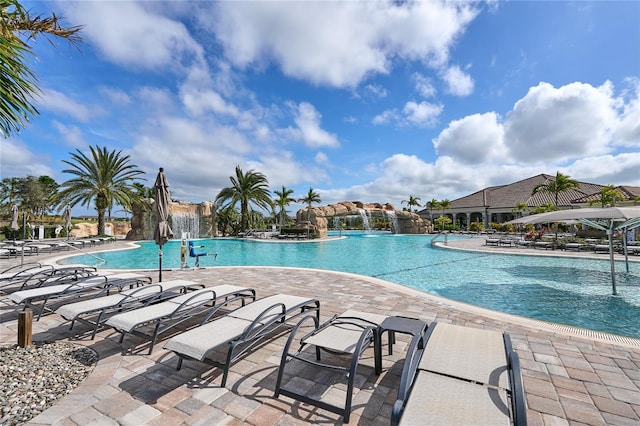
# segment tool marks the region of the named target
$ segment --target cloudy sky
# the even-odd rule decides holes
[[[97,1],[65,2],[24,2],[31,12],[63,15],[67,25],[83,25],[84,43],[77,49],[63,42],[40,39],[33,44],[37,57],[33,64],[43,93],[37,105],[41,113],[18,135],[1,142],[1,178],[48,175],[61,184],[72,176],[62,173],[70,153],[96,145],[124,152],[147,175],[145,185],[152,186],[159,166],[165,168],[174,199],[198,202],[212,199],[228,184],[236,166],[265,173],[272,189],[291,188],[298,199],[312,187],[326,204],[341,201],[390,202],[400,209],[409,196],[452,200],[490,185],[504,184],[541,173],[561,171],[575,179],[602,184],[640,185],[640,1],[511,1],[507,2],[317,1]],[[77,205],[74,215],[85,211]]]

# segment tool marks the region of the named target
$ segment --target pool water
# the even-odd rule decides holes
[[[631,337],[640,338],[640,263],[630,261],[628,274],[623,262],[616,262],[618,296],[612,296],[609,258],[589,259],[509,255],[451,250],[431,246],[432,236],[418,235],[399,235],[360,232],[344,234],[347,238],[305,243],[272,243],[250,240],[226,239],[205,239],[196,241],[197,252],[217,253],[217,258],[210,256],[200,257],[200,266],[283,266],[313,268],[347,272],[376,277],[447,298],[495,310],[532,318]],[[158,246],[152,241],[139,242],[139,249],[113,251],[67,258],[66,263],[83,263],[111,269],[158,269]],[[180,268],[180,241],[174,239],[163,246],[163,268]],[[195,259],[187,257],[188,264],[193,268]]]

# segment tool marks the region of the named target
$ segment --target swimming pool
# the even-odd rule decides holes
[[[419,235],[398,235],[360,232],[346,234],[347,238],[305,243],[269,243],[252,240],[222,239],[198,240],[196,244],[205,247],[197,250],[217,254],[217,258],[210,256],[200,258],[200,266],[286,266],[323,269],[355,273],[379,278],[448,298],[495,310],[547,321],[632,337],[640,338],[640,263],[630,263],[630,272],[626,273],[622,265],[618,265],[617,282],[618,296],[611,296],[610,264],[608,260],[505,255],[492,253],[469,252],[431,247],[431,236]],[[158,249],[153,241],[139,242],[139,250],[113,251],[67,258],[64,263],[98,264],[97,256],[104,261],[100,268],[121,269],[158,269]],[[180,241],[175,240],[163,245],[163,268],[180,268]],[[186,258],[193,267],[193,258]]]

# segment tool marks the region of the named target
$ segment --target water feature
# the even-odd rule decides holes
[[[334,217],[333,218],[333,229],[336,230],[341,230],[342,228],[342,222],[340,218],[341,217],[336,216]]]
[[[384,210],[385,213],[390,223],[391,229],[392,234],[398,233],[399,227],[399,225],[397,217],[395,210]]]
[[[359,209],[359,213],[362,220],[363,230],[368,231],[372,230],[371,229],[370,222],[371,213],[367,210],[363,209]]]
[[[469,252],[431,247],[431,235],[408,235],[373,232],[342,231],[343,238],[329,239],[321,242],[277,243],[235,239],[200,239],[197,244],[204,246],[203,251],[218,254],[217,260],[210,256],[200,259],[201,266],[289,266],[341,271],[375,277],[452,299],[495,310],[537,319],[640,338],[640,262],[630,262],[630,273],[623,272],[625,267],[618,267],[618,296],[611,296],[610,264],[607,259],[592,259],[505,255],[492,253]],[[157,269],[157,247],[153,241],[140,242],[140,249],[104,252],[96,254],[106,262],[101,268],[118,269]],[[180,241],[172,240],[163,246],[163,265],[168,268],[180,268]],[[89,256],[73,256],[62,261],[68,263],[97,264],[96,259]]]
[[[193,237],[198,237],[200,234],[200,218],[199,214],[187,212],[188,213],[174,213],[171,217],[171,226],[175,239],[189,239]]]

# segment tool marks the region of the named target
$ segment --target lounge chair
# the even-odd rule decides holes
[[[25,264],[13,266],[0,272],[0,285],[16,281],[22,281],[27,278],[36,273],[47,272],[53,273],[54,269],[53,265],[43,265],[39,263],[25,263]]]
[[[501,332],[459,326],[443,323],[432,323],[424,335],[415,337],[410,344],[402,374],[397,397],[392,413],[392,425],[436,424],[441,425],[494,425],[503,424],[526,425],[526,411],[519,359],[512,347],[509,335]]]
[[[154,284],[150,284],[124,291],[119,293],[63,305],[55,312],[70,322],[70,331],[77,320],[93,326],[92,340],[94,339],[98,329],[109,318],[110,314],[127,311],[172,298],[181,293],[205,287],[200,283],[184,280],[172,280]],[[94,317],[93,321],[88,317]]]
[[[247,298],[255,301],[255,290],[244,287],[231,285],[220,285],[202,289],[161,302],[115,315],[108,319],[105,324],[121,332],[119,343],[123,343],[126,334],[134,334],[148,338],[148,334],[140,333],[137,329],[146,325],[153,325],[153,330],[148,354],[152,353],[158,335],[190,319],[194,316],[207,310],[217,310],[218,306],[238,300],[244,305]]]
[[[300,339],[300,346],[295,353],[290,351],[298,330],[310,316],[305,317],[294,327],[284,348],[278,373],[275,391],[276,399],[281,394],[335,413],[343,415],[344,422],[348,424],[350,416],[354,383],[359,362],[365,350],[377,341],[376,335],[379,331],[378,327],[388,317],[381,315],[350,310],[338,316],[335,316],[320,326],[316,322],[314,330]],[[308,392],[282,386],[282,380],[287,366],[294,360],[320,368],[343,372],[346,376],[347,382],[347,391],[344,405],[340,406],[311,397]],[[335,363],[321,362],[321,351],[350,357],[349,367]],[[311,359],[303,353],[307,349],[315,349],[315,360]],[[377,364],[375,370],[379,374],[380,368]],[[377,362],[379,356],[375,355],[373,359]],[[376,347],[373,352],[380,351]]]
[[[210,364],[224,369],[221,386],[226,386],[229,368],[237,360],[246,352],[283,327],[288,326],[290,321],[302,315],[313,312],[317,322],[319,318],[320,302],[316,299],[283,294],[276,294],[253,302],[232,311],[210,322],[205,322],[208,318],[203,321],[200,326],[173,337],[165,344],[164,348],[172,351],[179,357],[177,369],[181,368],[183,359],[192,359]],[[215,350],[227,348],[225,362],[216,361],[210,357]]]
[[[9,293],[26,289],[52,285],[64,284],[93,276],[97,274],[97,268],[84,265],[65,265],[60,267],[44,266],[31,269],[20,273],[13,279],[6,280],[0,283],[1,289],[4,293]]]
[[[37,318],[38,321],[47,309],[47,304],[50,300],[67,298],[72,296],[79,297],[86,295],[91,292],[91,296],[95,297],[99,297],[108,293],[114,290],[120,291],[125,287],[137,287],[150,282],[152,278],[135,273],[122,273],[118,274],[113,274],[93,276],[68,283],[56,285],[50,285],[27,289],[14,292],[9,296],[10,300],[17,304],[23,304],[23,311],[29,307],[35,307],[34,302],[38,301],[42,301]],[[94,293],[97,289],[98,293]]]

